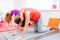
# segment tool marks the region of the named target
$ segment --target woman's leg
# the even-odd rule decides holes
[[[43,32],[43,20],[41,16],[37,22],[36,21],[37,25],[37,28],[38,32]]]
[[[42,18],[41,19],[40,17],[38,21],[34,23],[34,31],[37,32],[41,32],[42,26],[43,26],[43,22]]]
[[[34,31],[37,32],[39,31],[36,29],[38,29],[37,26],[37,22],[35,22],[34,25]]]
[[[34,23],[34,31],[43,32],[47,31],[48,29],[48,27],[44,27],[43,24],[43,20],[41,16],[38,21]]]

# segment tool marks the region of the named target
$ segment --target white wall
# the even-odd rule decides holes
[[[15,8],[14,5],[15,7],[14,2],[14,0],[0,0],[0,12],[6,12],[10,10]]]
[[[23,0],[0,0],[0,12],[4,12],[4,13],[9,11],[13,9],[20,9],[24,6],[23,3],[24,3]]]
[[[58,10],[59,0],[24,0],[26,1],[25,4],[26,4],[25,7],[36,8],[34,9],[43,10],[52,10],[52,5],[55,4],[57,5],[57,8]]]
[[[16,9],[20,9],[19,10],[23,8],[25,5],[25,1],[23,0],[15,0],[14,2]]]
[[[51,9],[52,1],[53,0],[26,0],[26,6],[24,7],[29,7],[34,8],[40,10],[47,10]]]
[[[10,11],[10,10],[15,8],[14,5],[15,7],[14,0],[0,0],[0,20],[2,15],[2,19],[3,17],[4,19],[6,12]]]

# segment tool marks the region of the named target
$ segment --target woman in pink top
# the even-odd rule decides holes
[[[38,33],[39,32],[45,32],[41,30],[42,26],[42,21],[41,14],[38,10],[30,8],[24,8],[20,10],[20,14],[16,15],[15,20],[14,20],[16,24],[20,25],[24,27],[23,31],[20,37],[14,40],[20,40],[18,39],[22,40],[26,32],[26,31],[28,28],[29,23],[34,23],[34,31]],[[18,28],[19,30],[19,27]]]

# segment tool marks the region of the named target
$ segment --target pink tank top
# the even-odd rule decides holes
[[[41,15],[39,11],[31,8],[25,8],[25,11],[30,11],[30,19],[33,21],[37,21],[40,17]]]

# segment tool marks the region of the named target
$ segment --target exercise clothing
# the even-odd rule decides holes
[[[34,22],[38,20],[39,19],[41,15],[39,11],[31,8],[24,8],[24,12],[29,11],[30,11],[30,20],[34,21]]]

